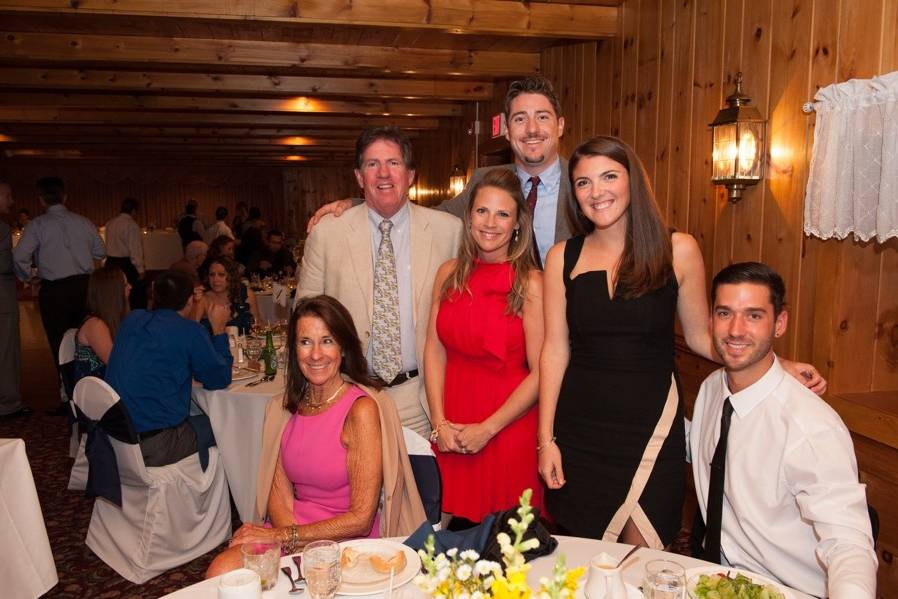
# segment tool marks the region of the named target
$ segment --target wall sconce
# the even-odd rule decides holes
[[[465,186],[465,173],[458,164],[457,164],[453,166],[450,178],[449,190],[452,198],[462,192]]]
[[[752,99],[742,92],[742,72],[736,74],[735,92],[726,99],[727,107],[720,110],[712,123],[712,180],[714,184],[727,186],[728,191],[728,200],[732,203],[739,202],[746,187],[756,184],[761,178],[763,164],[765,121],[757,109],[750,105]]]
[[[417,188],[417,181],[411,186],[409,188],[407,194],[410,201],[417,204],[418,189]]]

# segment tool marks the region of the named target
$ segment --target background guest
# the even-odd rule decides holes
[[[241,239],[243,231],[244,224],[248,217],[249,212],[247,204],[243,201],[239,201],[236,205],[235,214],[232,224],[232,231],[236,239]]]
[[[27,411],[22,402],[19,383],[21,366],[19,320],[12,250],[12,228],[0,218],[0,373],[4,373],[0,378],[0,416],[5,416],[22,413]],[[4,217],[10,212],[13,202],[11,187],[6,183],[0,181],[0,216]]]
[[[226,221],[228,214],[227,208],[223,206],[216,207],[215,215],[216,221],[206,230],[205,239],[208,244],[211,244],[213,240],[220,236],[225,236],[234,239],[234,235],[231,229],[227,224]]]
[[[106,264],[117,267],[125,274],[131,287],[131,294],[129,298],[130,306],[135,309],[146,307],[146,291],[142,280],[145,271],[143,247],[143,234],[134,216],[140,205],[137,199],[128,197],[122,201],[120,214],[108,221],[105,226],[105,237],[107,253],[107,259]]]
[[[221,235],[212,240],[212,241],[209,245],[209,249],[207,255],[208,258],[227,257],[233,260],[235,256],[236,241],[232,238],[225,235]]]
[[[182,246],[186,247],[190,242],[196,240],[203,241],[205,237],[206,229],[204,225],[197,215],[198,203],[193,199],[189,199],[185,205],[185,211],[178,219],[176,227],[182,242]]]
[[[31,218],[29,210],[25,208],[21,208],[18,212],[15,224],[15,228],[20,232],[24,230],[25,226],[30,222]]]
[[[373,392],[358,386],[354,381],[378,389],[379,383],[369,376],[363,350],[350,314],[340,303],[327,295],[301,299],[289,321],[287,387],[284,398],[273,398],[268,407],[263,436],[262,464],[260,473],[257,511],[267,514],[271,527],[245,523],[233,536],[229,549],[218,555],[209,567],[207,578],[241,566],[239,544],[268,540],[282,541],[284,553],[293,553],[311,541],[323,538],[339,540],[361,537],[402,536],[410,534],[425,518],[408,461],[395,408],[388,398],[374,399]],[[384,498],[383,512],[377,511],[382,489]],[[403,485],[395,485],[398,477],[405,479]]]
[[[702,254],[690,234],[670,233],[662,220],[642,164],[632,148],[616,137],[600,136],[582,143],[574,152],[569,163],[569,175],[576,202],[568,202],[568,215],[578,234],[548,251],[545,274],[545,343],[541,355],[539,453],[540,471],[549,488],[546,505],[558,524],[571,534],[663,549],[680,529],[684,484],[685,431],[682,425],[682,407],[674,380],[674,319],[679,317],[687,345],[696,353],[713,360]],[[822,390],[826,384],[810,365],[796,365],[810,374],[808,384]]]
[[[116,266],[106,265],[92,272],[89,279],[87,305],[88,315],[79,328],[75,340],[74,383],[86,376],[95,376],[103,379],[116,334],[122,321],[129,311],[129,296],[130,286],[124,274]]]
[[[226,257],[217,258],[208,258],[200,268],[200,276],[206,286],[206,290],[203,301],[197,304],[194,315],[205,327],[210,328],[207,313],[210,306],[216,306],[228,309],[230,316],[226,326],[237,326],[241,334],[249,333],[254,323],[261,321],[255,295],[240,279],[237,263]]]
[[[260,209],[254,206],[249,211],[248,218],[243,224],[243,228],[239,246],[236,252],[236,260],[248,268],[251,268],[253,259],[264,249],[264,231],[266,224],[262,217]]]
[[[53,364],[57,364],[59,347],[64,333],[70,328],[78,328],[86,314],[87,287],[89,275],[94,269],[94,260],[105,258],[105,248],[91,220],[67,210],[65,204],[67,197],[63,181],[55,177],[44,177],[37,182],[37,191],[46,212],[29,223],[13,252],[17,276],[23,281],[30,281],[32,262],[37,263],[37,275],[41,280],[38,302],[42,320],[52,355]]]
[[[169,268],[183,272],[191,276],[197,286],[202,284],[199,276],[198,269],[206,259],[209,249],[206,243],[198,240],[189,242],[185,249],[183,258],[172,264]]]
[[[262,276],[281,275],[292,276],[296,268],[296,264],[291,254],[284,246],[284,234],[275,228],[267,232],[266,245],[254,258],[250,273],[257,273]]]
[[[539,354],[543,340],[542,274],[535,266],[531,225],[518,178],[508,169],[495,169],[486,173],[472,190],[464,216],[464,230],[458,257],[443,264],[435,277],[430,321],[425,351],[425,381],[443,482],[443,511],[476,523],[489,513],[514,505],[523,490],[533,488],[532,505],[541,507],[543,493],[537,469],[536,439]]]
[[[169,270],[157,277],[153,286],[153,311],[135,310],[122,321],[107,365],[106,380],[120,396],[126,407],[139,436],[141,451],[146,465],[152,467],[175,463],[197,451],[197,438],[188,420],[192,384],[195,379],[208,389],[221,389],[230,385],[232,362],[228,340],[224,333],[228,310],[212,305],[207,311],[213,333],[211,337],[201,326],[188,317],[193,307],[193,282],[185,272]]]

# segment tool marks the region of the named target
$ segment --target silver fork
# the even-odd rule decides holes
[[[247,384],[246,387],[253,387],[266,382],[270,381],[274,379],[274,375],[264,375],[263,377],[257,380]]]

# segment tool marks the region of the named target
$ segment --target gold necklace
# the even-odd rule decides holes
[[[304,398],[307,408],[317,411],[331,403],[338,395],[345,385],[345,381],[344,380],[331,396],[321,402],[312,402],[311,397],[310,388],[306,392]]]

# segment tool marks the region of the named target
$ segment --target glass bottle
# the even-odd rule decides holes
[[[277,371],[277,354],[274,347],[272,331],[270,330],[266,332],[266,343],[261,358],[264,365],[265,374],[268,376],[274,376]]]

